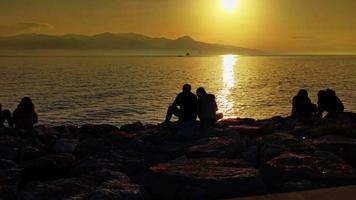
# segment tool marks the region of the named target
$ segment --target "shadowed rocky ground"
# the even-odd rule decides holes
[[[252,119],[226,119],[221,121],[213,128],[201,127],[199,123],[192,122],[183,124],[145,125],[138,123],[126,125],[119,128],[111,125],[86,125],[81,127],[69,126],[51,127],[39,126],[29,132],[8,128],[0,128],[0,199],[27,199],[32,200],[63,199],[80,200],[84,199],[151,200],[219,199],[308,190],[356,184],[356,114],[346,113],[334,120],[321,120],[308,125],[287,118],[275,117],[265,120],[256,121]]]

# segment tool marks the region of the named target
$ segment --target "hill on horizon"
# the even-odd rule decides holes
[[[0,37],[0,50],[21,50],[42,49],[79,50],[143,50],[162,51],[166,50],[181,51],[196,51],[202,54],[207,53],[220,53],[243,54],[261,54],[260,50],[251,49],[229,45],[215,44],[202,42],[195,40],[189,36],[180,37],[176,39],[158,38],[154,38],[139,34],[133,33],[121,33],[117,34],[111,33],[103,33],[90,36],[76,34],[58,35],[32,34],[27,34],[11,36],[6,36]]]

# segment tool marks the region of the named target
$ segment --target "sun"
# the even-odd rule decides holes
[[[228,12],[232,12],[236,9],[237,5],[237,0],[219,0],[221,1],[221,5],[223,10]]]

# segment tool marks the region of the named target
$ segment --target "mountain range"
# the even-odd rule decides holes
[[[73,34],[61,35],[29,34],[0,37],[0,49],[4,50],[35,49],[50,49],[73,50],[85,50],[89,49],[102,50],[142,50],[163,51],[167,50],[191,52],[192,51],[198,52],[202,54],[207,53],[220,53],[243,54],[257,54],[262,53],[257,50],[228,45],[206,43],[194,40],[194,39],[188,36],[184,36],[176,39],[158,38],[154,38],[139,34],[131,33],[122,33],[118,34],[110,33],[104,33],[91,36]]]

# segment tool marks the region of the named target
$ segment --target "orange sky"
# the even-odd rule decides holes
[[[0,35],[11,35],[23,33],[33,33],[60,34],[74,33],[90,35],[105,32],[121,33],[126,32],[134,32],[156,37],[176,38],[186,34],[198,40],[206,42],[221,43],[276,52],[291,53],[356,53],[356,0],[238,0],[237,7],[233,12],[224,11],[221,7],[220,0],[0,0]]]

